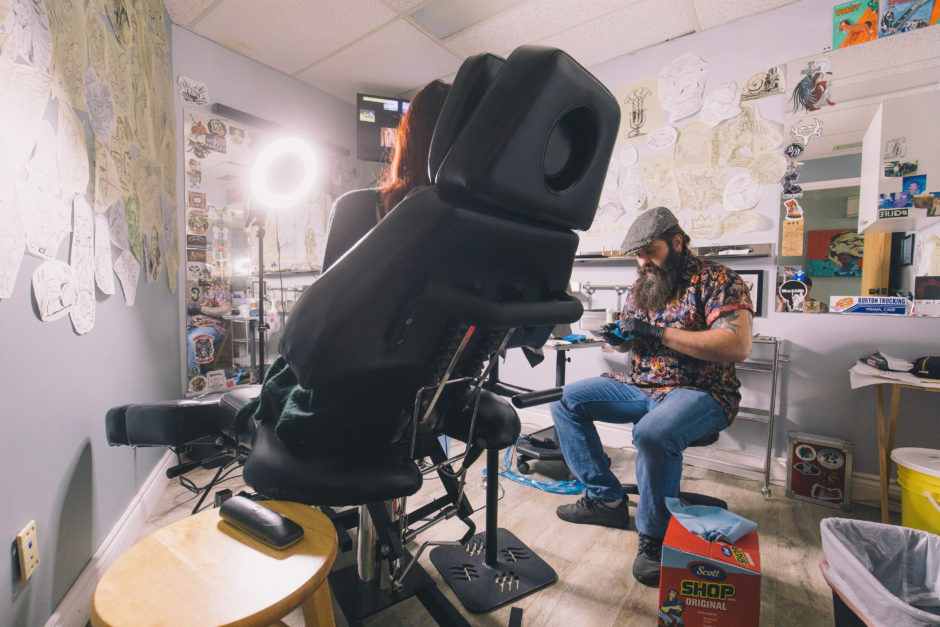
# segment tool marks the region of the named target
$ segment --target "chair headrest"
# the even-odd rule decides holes
[[[505,62],[503,58],[487,53],[468,57],[461,65],[435,126],[429,152],[429,180],[433,182],[444,159],[462,129],[488,89]]]
[[[444,108],[449,111],[439,131],[436,127],[430,167],[432,171],[440,160],[434,183],[442,196],[472,207],[475,203],[500,213],[568,228],[587,230],[593,221],[619,124],[620,114],[616,99],[598,80],[563,51],[537,46],[524,46],[516,49],[499,68],[498,57],[483,55],[469,59],[460,70]],[[477,95],[488,81],[489,85],[481,97]],[[445,147],[451,137],[453,145]]]

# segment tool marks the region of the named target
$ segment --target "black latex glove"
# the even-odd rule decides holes
[[[601,336],[606,342],[612,346],[618,346],[624,343],[625,340],[614,333],[618,323],[612,322],[602,326]]]
[[[646,341],[655,345],[661,345],[664,332],[664,327],[655,326],[641,320],[634,318],[622,318],[619,322],[619,330],[623,336],[631,335],[638,339]]]

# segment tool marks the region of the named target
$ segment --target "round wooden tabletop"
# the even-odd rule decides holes
[[[276,621],[310,598],[316,598],[321,605],[330,601],[326,580],[337,553],[337,539],[333,524],[323,513],[309,506],[283,501],[264,501],[264,505],[289,518],[304,528],[303,539],[281,551],[267,547],[219,518],[218,509],[211,508],[165,527],[142,539],[116,561],[99,581],[93,598],[92,624],[96,626],[142,625],[267,625]],[[327,613],[332,621],[332,608],[311,608],[305,605],[305,615]]]

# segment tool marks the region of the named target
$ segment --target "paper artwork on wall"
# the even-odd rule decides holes
[[[787,169],[787,160],[782,154],[775,152],[764,152],[755,156],[748,167],[748,171],[752,179],[757,183],[762,185],[778,183],[784,175]]]
[[[741,100],[750,100],[757,99],[784,92],[784,76],[781,68],[776,66],[755,73],[749,77],[742,88],[741,95]]]
[[[83,87],[86,63],[88,56],[87,50],[84,5],[80,2],[59,2],[46,2],[53,43],[51,73],[63,92],[66,100],[71,106],[84,110],[84,96]],[[60,117],[67,107],[59,106]]]
[[[708,124],[701,122],[692,122],[682,127],[675,141],[674,158],[674,169],[681,170],[704,168],[710,165],[712,150],[712,133],[711,128]]]
[[[674,173],[678,184],[681,201],[681,206],[683,210],[704,211],[721,204],[723,191],[727,175],[724,169],[720,167],[710,167],[705,169],[690,171],[678,171]]]
[[[628,144],[618,149],[617,154],[617,161],[622,168],[630,168],[636,165],[638,161],[638,152],[635,146],[631,144]]]
[[[716,240],[722,233],[722,222],[720,217],[713,214],[704,213],[692,217],[692,219],[684,227],[691,238],[701,239]]]
[[[675,144],[678,134],[676,129],[671,126],[664,126],[650,132],[647,142],[647,146],[655,150],[664,150]]]
[[[742,172],[734,175],[729,179],[723,191],[722,199],[722,203],[725,208],[730,211],[735,212],[743,211],[755,207],[760,199],[760,186],[751,178],[750,174],[746,172]]]
[[[143,259],[140,222],[140,203],[139,198],[136,193],[128,196],[124,200],[124,207],[130,250],[134,257],[139,261]]]
[[[705,84],[707,75],[707,64],[700,56],[694,53],[686,53],[672,61],[660,71],[658,86],[658,95],[663,108],[669,115],[669,122],[672,123],[694,114],[701,109]]]
[[[62,193],[67,196],[73,194],[83,194],[87,192],[89,177],[88,153],[85,137],[84,127],[69,107],[60,102],[58,109],[58,124],[56,156]]]
[[[94,247],[95,251],[95,282],[101,292],[107,295],[113,295],[115,290],[113,270],[113,263],[109,233],[109,225],[108,218],[101,214],[96,214],[95,219]]]
[[[733,211],[722,219],[722,235],[738,235],[767,230],[773,227],[773,222],[766,216],[760,214],[753,210]]]
[[[740,113],[740,106],[741,96],[738,84],[732,80],[721,84],[718,88],[711,90],[705,97],[701,112],[701,120],[713,128],[723,121],[734,117]]]
[[[808,112],[816,111],[823,107],[835,105],[830,92],[832,87],[833,77],[831,70],[831,62],[827,59],[817,59],[809,62],[806,68],[800,70],[803,77],[793,90],[791,98],[794,113],[802,109]]]
[[[48,71],[52,57],[52,39],[48,17],[42,0],[12,0],[13,16],[13,38],[16,43],[17,53],[32,66],[43,71]]]
[[[120,282],[127,306],[133,306],[135,302],[137,285],[139,279],[140,269],[140,265],[129,250],[125,250],[121,254],[114,262],[114,271]]]
[[[807,251],[806,273],[810,276],[861,276],[864,241],[864,236],[854,231],[845,229],[819,230],[809,232]]]
[[[54,259],[61,245],[62,241],[71,230],[71,211],[68,204],[54,196],[35,190],[23,180],[17,179],[15,183],[16,202],[22,214],[26,236],[26,250],[29,254],[46,259]]]
[[[100,80],[94,68],[90,64],[86,71],[84,85],[86,109],[88,113],[90,126],[97,137],[105,144],[109,143],[113,132],[115,119],[114,106],[110,96],[110,89],[108,85]]]
[[[88,58],[88,65],[96,70],[96,72],[103,72],[106,65],[105,54],[106,38],[110,36],[107,32],[107,28],[102,17],[96,9],[93,2],[89,2],[86,11],[86,33],[87,37],[86,42]]]
[[[57,148],[57,137],[52,125],[46,120],[41,120],[37,128],[36,143],[32,156],[26,164],[25,169],[28,183],[35,189],[56,196],[60,195],[61,187],[59,170],[56,152]]]
[[[26,232],[20,217],[20,212],[15,202],[14,188],[4,178],[3,167],[0,163],[0,226],[0,286],[0,299],[10,298],[21,263],[26,245]]]
[[[665,123],[664,113],[657,94],[659,78],[655,76],[617,88],[617,97],[621,112],[621,121],[617,144],[629,144],[640,141],[644,141],[651,130],[658,128]]]
[[[16,64],[8,67],[9,72],[0,72],[0,109],[3,113],[0,117],[0,134],[7,149],[7,166],[15,172],[25,164],[35,145],[37,129],[45,111],[51,88],[51,77],[43,71],[24,64]]]
[[[54,321],[68,315],[76,300],[77,296],[74,273],[68,263],[60,260],[49,260],[42,263],[34,272],[32,278],[32,288],[40,318],[44,322]]]
[[[794,219],[786,219],[781,222],[782,229],[781,252],[781,256],[792,256],[803,257],[803,243],[804,221],[801,217]]]
[[[97,213],[104,213],[115,202],[121,198],[122,190],[118,171],[111,152],[105,144],[95,139],[95,183],[94,208]]]
[[[209,96],[208,87],[203,83],[194,79],[181,75],[177,77],[178,95],[184,104],[204,105],[209,103]]]
[[[682,209],[681,196],[676,178],[672,172],[668,172],[662,175],[653,177],[645,178],[647,201],[649,208],[661,206],[669,208],[675,212]]]
[[[171,197],[166,192],[161,192],[159,196],[159,203],[162,220],[162,228],[160,234],[160,246],[163,253],[163,257],[166,261],[168,286],[171,292],[176,292],[177,275],[179,266],[179,251],[176,207]]]
[[[94,212],[84,196],[76,196],[73,202],[73,222],[69,264],[73,271],[75,291],[75,301],[69,313],[74,330],[81,335],[93,330],[95,318],[95,281]]]

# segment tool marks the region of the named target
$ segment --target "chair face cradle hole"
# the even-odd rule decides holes
[[[588,106],[578,106],[566,111],[555,124],[549,135],[544,152],[543,167],[546,185],[553,193],[563,193],[572,187],[585,172],[597,145],[598,133],[598,122],[593,112]]]

